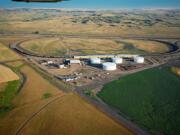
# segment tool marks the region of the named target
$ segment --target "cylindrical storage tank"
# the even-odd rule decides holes
[[[101,64],[101,59],[97,58],[91,58],[90,61],[91,64]]]
[[[103,70],[110,71],[116,70],[117,68],[117,67],[116,63],[108,62],[106,63],[104,63],[102,64]]]
[[[119,64],[123,63],[123,59],[121,58],[112,58],[112,62],[118,64]]]
[[[134,61],[137,63],[144,63],[144,57],[137,56],[139,57],[134,57]]]

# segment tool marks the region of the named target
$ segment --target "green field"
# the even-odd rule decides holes
[[[14,98],[17,93],[18,87],[19,89],[20,81],[21,80],[18,80],[14,81],[8,82],[8,84],[4,91],[2,92],[0,92],[0,116],[4,115],[5,113],[13,108],[13,104],[11,102],[13,98]]]
[[[149,131],[154,134],[158,133],[162,133],[170,135],[176,135],[180,134],[180,129],[178,125],[180,125],[180,77],[175,74],[171,73],[171,68],[167,67],[157,68],[151,69],[130,75],[105,85],[102,90],[102,91],[97,94],[101,99],[112,107],[117,108],[120,114],[125,116],[136,123],[143,128]]]
[[[7,82],[7,86],[1,91],[0,89],[0,117],[2,116],[12,109],[13,109],[14,105],[13,105],[12,101],[17,94],[19,89],[22,82],[21,83],[21,79],[18,80]],[[19,73],[20,68],[24,65],[20,65],[20,66],[15,68],[11,67],[11,68],[15,73]]]

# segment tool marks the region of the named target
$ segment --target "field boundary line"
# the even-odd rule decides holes
[[[20,135],[21,132],[28,123],[36,116],[43,110],[47,107],[52,103],[60,99],[61,99],[67,95],[65,94],[60,96],[59,96],[53,99],[46,104],[42,106],[39,110],[35,112],[27,119],[21,124],[23,125],[20,125],[20,126],[14,135]]]

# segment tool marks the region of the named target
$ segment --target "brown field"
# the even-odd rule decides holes
[[[1,42],[0,44],[0,62],[7,61],[16,60],[21,58],[19,55],[12,51],[7,47],[3,44]]]
[[[16,105],[27,104],[27,103],[42,99],[44,93],[51,93],[52,95],[61,94],[62,94],[62,91],[59,90],[48,82],[48,81],[44,79],[31,68],[28,66],[24,66],[21,68],[21,72],[27,76],[27,78],[26,82],[23,87],[21,91],[14,100],[14,102]]]
[[[70,94],[53,103],[53,104],[45,109],[35,118],[29,123],[27,127],[26,126],[22,132],[22,135],[30,135],[34,134],[45,135],[55,134],[57,135],[62,134],[67,135],[71,134],[78,135],[111,135],[109,134],[118,135],[132,135],[132,133],[120,125],[119,125],[102,113],[98,111],[93,107],[75,95],[74,94]],[[30,130],[33,129],[35,130]]]
[[[53,32],[53,33],[74,34],[94,34],[107,35],[112,36],[110,35],[123,36],[127,36],[131,35],[142,36],[142,35],[149,36],[166,36],[177,37],[179,33],[180,34],[179,30],[175,27],[169,27],[165,26],[162,24],[157,24],[153,26],[134,26],[130,26],[126,24],[118,25],[114,27],[111,26],[107,24],[102,24],[104,25],[100,26],[94,23],[83,24],[79,23],[72,23],[72,19],[71,21],[72,16],[67,17],[63,16],[59,17],[56,17],[52,19],[48,20],[38,20],[25,22],[21,21],[10,21],[7,23],[2,23],[0,24],[0,28],[2,31],[6,31],[24,33],[22,32],[28,33],[32,33],[36,31],[38,31],[41,33],[49,33]]]
[[[126,40],[124,41],[132,44],[135,46],[133,47],[135,47],[142,50],[146,51],[150,53],[161,52],[159,53],[166,52],[169,50],[168,46],[167,46],[164,44],[158,42],[152,41],[137,40]]]
[[[17,75],[10,69],[2,65],[0,65],[0,83],[8,82],[11,81],[18,80],[19,79],[18,75]]]
[[[7,65],[12,67],[17,68],[24,65],[24,62],[21,60],[17,61],[11,62],[6,62]]]
[[[37,54],[48,55],[70,55],[89,54],[108,54],[133,53],[142,53],[141,50],[148,53],[159,52],[165,52],[169,50],[169,48],[165,45],[164,44],[152,41],[136,40],[121,40],[124,42],[119,42],[114,40],[100,39],[90,39],[70,38],[65,38],[61,39],[55,38],[40,38],[42,39],[37,39],[25,42],[20,46],[29,51]],[[126,43],[130,43],[134,48],[130,47],[131,48],[126,47]]]
[[[0,39],[0,43],[1,41],[4,45],[8,45],[16,42],[20,40],[24,39],[24,35],[22,38],[22,36],[18,36],[14,35],[15,36],[11,35],[13,36],[1,36]]]
[[[84,11],[78,12],[64,11],[58,12],[58,9],[50,10],[29,9],[28,12],[20,9],[9,11],[3,10],[0,11],[0,20],[2,21],[0,24],[0,32],[7,33],[5,32],[22,33],[33,33],[37,31],[40,33],[44,33],[67,34],[95,34],[106,35],[113,36],[111,35],[126,36],[133,36],[131,35],[140,36],[161,36],[176,37],[180,35],[179,26],[180,22],[179,20],[180,12],[176,10],[172,11],[166,10],[144,10],[134,11],[134,10],[126,12],[96,11],[94,13],[86,12],[82,12]],[[84,20],[87,20],[87,22],[83,23]]]
[[[61,39],[55,38],[46,38],[41,39],[38,39],[30,41],[24,42],[21,46],[26,49],[35,53],[39,53],[45,55],[49,54],[50,55],[62,55],[67,54],[65,55],[72,54],[72,55],[79,54],[99,54],[114,53],[118,53],[118,51],[122,51],[124,45],[120,43],[119,44],[112,40],[100,39],[89,39],[71,38],[65,38]]]
[[[110,134],[117,135],[121,134],[126,135],[130,135],[134,134],[121,125],[115,122],[110,118],[76,95],[72,93],[65,93],[60,90],[41,77],[37,72],[27,65],[24,65],[20,70],[27,78],[25,83],[19,94],[15,97],[13,101],[15,108],[6,114],[4,117],[0,118],[0,134],[5,135],[11,135],[16,133],[20,127],[24,127],[20,130],[20,134],[25,135],[30,135],[34,134],[41,135],[46,135],[54,134],[52,135],[65,134],[69,135],[73,133],[75,135],[93,134],[100,135],[106,135]],[[9,65],[16,67],[24,63],[20,62],[10,62]],[[46,99],[42,98],[44,93],[51,93],[52,97]],[[30,121],[23,126],[21,125],[28,120]],[[39,112],[35,116],[31,118],[32,115],[37,112]],[[48,107],[46,105],[49,103]],[[42,108],[45,106],[44,110]]]

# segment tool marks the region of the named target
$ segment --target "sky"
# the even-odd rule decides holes
[[[180,10],[180,0],[71,0],[62,2],[54,3],[33,3],[17,2],[13,2],[10,0],[0,0],[0,8],[4,8],[23,7],[28,7],[39,8],[37,7],[44,8],[78,8],[103,9],[112,9],[129,8],[179,8]]]

